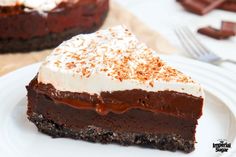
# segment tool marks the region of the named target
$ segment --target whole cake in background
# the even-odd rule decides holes
[[[58,46],[43,62],[36,77],[30,83],[27,87],[28,93],[28,108],[27,113],[29,120],[33,122],[38,128],[38,130],[53,137],[66,137],[94,142],[107,143],[118,143],[124,145],[136,145],[174,151],[179,150],[186,152],[194,151],[196,126],[200,117],[201,117],[204,98],[203,89],[199,84],[184,74],[168,65],[160,59],[157,53],[138,40],[127,28],[120,26],[104,29],[91,34],[85,34],[76,36]]]
[[[88,33],[96,31],[103,23],[107,15],[109,7],[109,0],[0,0],[0,53],[11,52],[23,52],[35,50],[40,50],[57,46],[63,41],[70,38],[75,35],[82,33]]]

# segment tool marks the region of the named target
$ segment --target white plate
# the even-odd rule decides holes
[[[171,64],[191,76],[202,84],[206,92],[206,100],[203,112],[203,116],[200,118],[196,136],[197,142],[195,151],[191,153],[187,154],[180,152],[172,152],[143,148],[132,146],[126,147],[113,144],[104,145],[91,143],[82,141],[62,138],[54,139],[48,136],[38,132],[35,126],[27,120],[26,113],[26,92],[25,87],[36,74],[39,66],[39,64],[31,65],[11,73],[0,78],[0,103],[0,156],[37,157],[55,156],[60,157],[71,156],[90,156],[103,157],[110,156],[115,157],[134,156],[139,157],[143,156],[154,157],[159,156],[166,157],[189,156],[193,157],[206,156],[210,157],[219,156],[233,156],[236,151],[236,144],[235,140],[236,134],[236,99],[235,95],[236,91],[236,85],[235,76],[219,68],[206,64],[192,60],[174,56],[170,57],[162,56],[163,59],[168,61]],[[232,148],[226,153],[216,153],[212,146],[219,139],[225,139],[232,144]]]

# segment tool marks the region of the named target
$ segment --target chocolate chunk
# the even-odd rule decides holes
[[[205,27],[198,29],[198,33],[211,37],[217,39],[227,39],[232,36],[232,32],[223,31],[218,29],[216,29],[210,26],[206,26],[208,27]]]
[[[223,32],[227,32],[227,33],[232,35],[232,36],[236,35],[236,23],[235,22],[223,21],[222,22],[221,29]]]
[[[223,3],[227,1],[225,0],[178,0],[188,11],[201,15],[203,15],[209,12],[223,4]]]
[[[219,9],[225,10],[229,11],[236,12],[236,1],[231,1],[233,0],[225,2],[221,5],[220,5]]]

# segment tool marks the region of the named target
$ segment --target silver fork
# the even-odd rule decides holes
[[[201,61],[210,63],[215,64],[217,64],[223,62],[228,62],[236,64],[236,61],[235,61],[228,59],[224,59],[214,53],[205,47],[195,36],[190,30],[189,28],[185,27],[175,28],[175,32],[181,43],[186,51],[194,58]]]

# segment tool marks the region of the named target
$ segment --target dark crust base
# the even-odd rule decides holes
[[[64,41],[69,39],[72,37],[81,33],[90,33],[96,31],[103,23],[106,17],[108,12],[105,12],[100,21],[102,23],[94,23],[92,27],[90,28],[80,28],[80,27],[68,29],[62,32],[58,33],[51,33],[45,36],[40,37],[36,37],[29,39],[0,39],[0,54],[2,54],[12,52],[22,52],[33,51],[37,51],[50,48],[53,48],[57,46]]]
[[[41,114],[33,113],[28,119],[33,122],[37,127],[39,131],[49,135],[54,138],[65,137],[74,139],[78,139],[92,142],[96,142],[105,144],[110,143],[117,143],[123,145],[136,145],[149,148],[156,148],[162,150],[167,150],[172,151],[181,150],[188,153],[194,150],[194,142],[190,140],[187,141],[178,136],[174,134],[167,134],[155,135],[142,133],[118,132],[113,132],[109,130],[99,127],[92,125],[85,127],[87,128],[80,129],[80,131],[75,131],[66,127],[62,125],[59,125],[50,120],[45,119]]]

